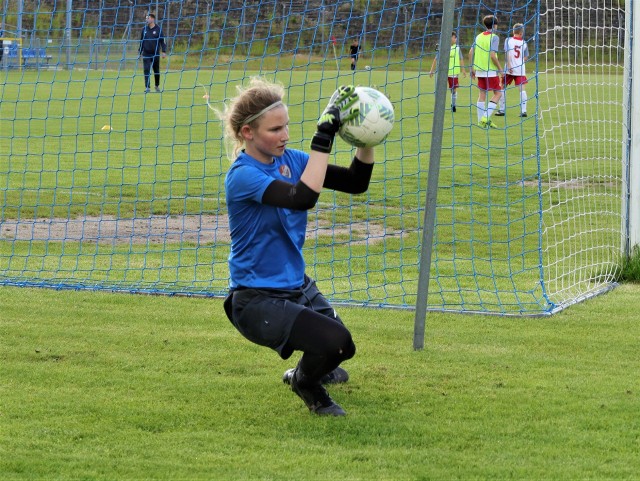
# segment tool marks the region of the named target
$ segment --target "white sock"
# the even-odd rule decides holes
[[[521,111],[522,113],[526,113],[527,111],[527,103],[528,97],[526,91],[522,91],[521,94]]]
[[[451,103],[452,107],[455,107],[456,105],[457,97],[457,93],[452,93],[451,98]]]
[[[506,95],[506,91],[504,91],[503,90],[502,95],[499,100],[499,111],[504,113],[506,108],[505,102],[506,103],[505,99]]]
[[[488,105],[487,113],[487,117],[490,118],[494,111],[496,107],[497,106],[495,102],[491,101],[490,101]]]
[[[483,118],[482,117],[486,116],[486,111],[485,102],[483,101],[478,101],[477,104],[478,121],[479,121]]]

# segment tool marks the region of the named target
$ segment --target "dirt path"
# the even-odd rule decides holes
[[[187,215],[183,216],[154,216],[147,218],[117,218],[113,216],[88,217],[72,219],[52,218],[10,220],[0,223],[0,239],[23,241],[77,241],[116,244],[130,244],[193,243],[197,244],[216,243],[230,243],[230,236],[227,216],[199,215]],[[307,238],[325,235],[341,236],[349,235],[352,242],[359,243],[381,241],[384,236],[400,236],[403,232],[389,232],[380,224],[369,222],[359,222],[348,225],[332,228],[328,223],[317,226],[310,223]]]

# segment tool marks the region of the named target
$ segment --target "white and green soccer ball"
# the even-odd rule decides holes
[[[344,123],[339,130],[340,137],[346,142],[355,147],[373,147],[378,145],[384,141],[392,130],[394,122],[394,111],[393,106],[390,101],[384,94],[377,90],[369,87],[356,87],[355,91],[358,95],[358,102],[353,106],[359,108],[360,113],[357,117]]]

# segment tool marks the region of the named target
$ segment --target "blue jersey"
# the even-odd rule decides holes
[[[307,223],[307,211],[294,210],[262,204],[262,197],[268,186],[275,180],[280,180],[294,184],[298,182],[308,162],[309,155],[301,151],[290,149],[286,149],[282,157],[274,157],[274,162],[268,165],[260,162],[243,152],[234,162],[226,176],[225,185],[231,240],[231,251],[228,259],[230,272],[230,288],[244,287],[259,288],[296,289],[304,283],[305,264],[302,253]]]

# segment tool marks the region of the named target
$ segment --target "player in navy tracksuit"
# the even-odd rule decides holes
[[[351,45],[350,48],[351,66],[351,70],[356,70],[356,67],[359,55],[360,48],[359,43],[357,39],[355,39]]]
[[[160,54],[160,48],[162,57],[166,57],[166,46],[163,33],[159,25],[155,23],[155,14],[148,14],[146,18],[146,24],[142,32],[139,52],[143,59],[144,76],[146,93],[150,92],[150,75],[151,67],[153,67],[155,82],[155,88],[156,92],[160,92],[160,64],[159,60]]]
[[[315,206],[323,187],[352,194],[363,193],[368,189],[374,162],[373,148],[358,148],[349,168],[328,163],[335,135],[344,121],[360,114],[353,106],[358,100],[353,86],[338,88],[321,116],[308,153],[285,147],[289,140],[289,119],[287,106],[283,102],[284,87],[255,77],[248,88],[241,91],[222,114],[225,127],[225,138],[233,142],[236,148],[231,157],[237,156],[226,177],[225,183],[231,240],[231,251],[229,256],[230,292],[224,304],[227,316],[238,331],[251,342],[274,349],[283,359],[287,359],[296,351],[304,352],[297,366],[285,372],[283,380],[305,403],[311,412],[320,415],[342,416],[346,413],[328,394],[322,383],[347,381],[348,373],[338,365],[355,355],[355,346],[350,333],[312,279],[305,274],[305,264],[302,252],[307,224],[307,211]]]

